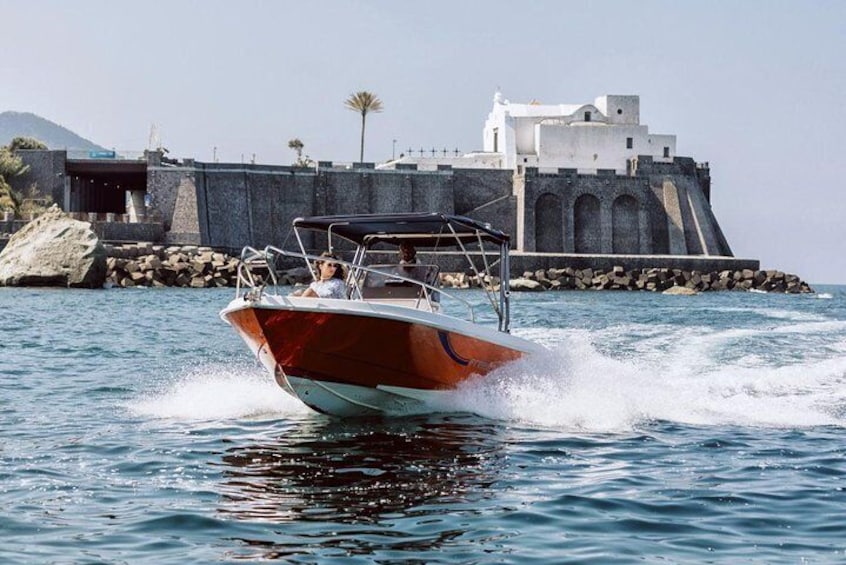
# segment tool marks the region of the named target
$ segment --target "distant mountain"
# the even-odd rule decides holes
[[[44,143],[51,149],[60,149],[88,151],[102,151],[104,148],[51,121],[32,113],[7,111],[0,113],[0,146],[4,146],[10,143],[14,137],[32,137]]]

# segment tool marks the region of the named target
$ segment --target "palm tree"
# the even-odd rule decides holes
[[[373,93],[366,91],[359,91],[349,96],[345,102],[346,107],[361,114],[362,123],[361,128],[360,162],[364,162],[364,149],[365,131],[366,115],[371,112],[377,113],[383,111],[383,106],[381,100]]]

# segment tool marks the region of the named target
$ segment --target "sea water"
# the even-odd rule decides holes
[[[548,353],[508,365],[448,396],[438,415],[345,421],[317,415],[279,389],[217,313],[233,296],[232,290],[118,289],[104,291],[0,289],[0,563],[188,563],[277,561],[299,563],[561,563],[574,562],[761,563],[846,562],[846,287],[832,286],[801,296],[724,292],[687,297],[625,292],[569,292],[514,295],[512,333],[545,344]],[[481,306],[484,297],[469,290],[461,295]]]

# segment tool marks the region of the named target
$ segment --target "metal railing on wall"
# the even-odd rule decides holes
[[[161,220],[157,214],[152,212],[145,214],[137,214],[133,216],[127,213],[101,212],[67,212],[68,216],[76,220],[85,221],[93,223],[161,223]]]

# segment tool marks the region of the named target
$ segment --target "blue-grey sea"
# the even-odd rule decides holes
[[[514,333],[546,344],[549,353],[505,367],[455,393],[449,403],[455,413],[341,422],[312,412],[280,390],[217,313],[235,294],[232,290],[133,289],[85,290],[0,289],[0,563],[232,563],[271,561],[303,563],[844,563],[846,552],[846,286],[819,286],[815,295],[796,296],[725,292],[690,297],[628,292],[570,292],[514,295],[512,307]],[[465,297],[482,304],[482,295],[466,290]]]

